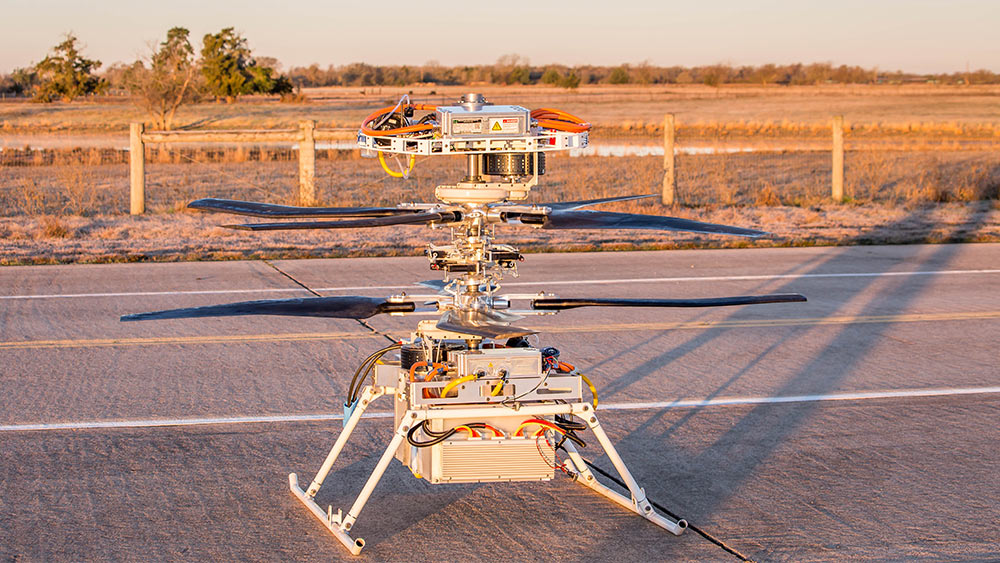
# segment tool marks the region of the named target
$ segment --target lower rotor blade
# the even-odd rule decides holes
[[[574,210],[589,206],[612,202],[625,201],[655,197],[659,194],[645,194],[641,195],[622,196],[596,199],[565,202],[543,203],[538,205],[548,207],[554,210]]]
[[[415,282],[416,285],[420,285],[425,287],[439,291],[443,290],[447,286],[449,282],[442,280],[427,280]]]
[[[673,217],[585,210],[563,210],[555,209],[550,214],[533,216],[525,214],[518,217],[522,223],[540,223],[543,229],[634,229],[693,232],[711,234],[719,234],[750,237],[758,237],[769,234],[763,231],[702,222]]]
[[[204,198],[193,201],[187,205],[188,208],[209,211],[268,218],[308,218],[331,217],[375,217],[413,214],[420,211],[416,209],[365,207],[300,207],[234,200],[211,198]]]
[[[445,223],[459,221],[459,214],[455,212],[434,212],[430,213],[416,213],[408,215],[403,215],[334,221],[285,222],[275,223],[253,223],[233,225],[224,225],[224,227],[241,230],[257,231],[278,230],[336,229],[345,228],[363,228],[410,224]]]
[[[325,297],[251,301],[209,306],[177,309],[126,315],[121,317],[120,321],[132,321],[253,315],[272,315],[341,318],[362,319],[381,313],[414,311],[416,305],[412,302],[389,302],[382,298],[351,296]]]
[[[562,310],[589,306],[624,307],[713,307],[776,303],[799,302],[808,301],[802,294],[774,294],[772,295],[725,297],[719,298],[683,299],[564,299],[553,298],[533,300],[531,305],[533,309],[544,310]]]
[[[527,335],[536,333],[537,331],[511,326],[506,322],[498,319],[483,311],[465,311],[449,310],[441,318],[435,327],[447,331],[495,339],[501,339]]]

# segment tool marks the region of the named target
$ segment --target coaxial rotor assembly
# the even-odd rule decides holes
[[[419,157],[450,155],[464,161],[465,173],[456,183],[436,186],[436,202],[408,202],[389,207],[297,207],[267,203],[212,199],[193,201],[188,207],[263,219],[226,227],[255,231],[291,229],[346,229],[421,225],[450,232],[450,241],[427,244],[428,267],[445,278],[418,282],[433,291],[384,297],[340,295],[252,301],[126,315],[125,321],[256,315],[276,315],[363,320],[376,315],[428,315],[409,334],[365,358],[349,378],[343,416],[344,426],[315,477],[303,489],[295,473],[289,475],[288,488],[353,555],[364,549],[365,541],[355,536],[354,526],[381,477],[394,459],[429,484],[492,482],[547,481],[561,473],[672,534],[683,533],[686,521],[658,513],[597,421],[597,387],[554,348],[541,346],[531,325],[519,326],[524,319],[582,307],[709,307],[801,302],[806,299],[797,293],[709,298],[563,298],[541,291],[514,293],[501,290],[504,275],[514,275],[524,257],[516,247],[495,241],[499,225],[541,229],[640,229],[648,231],[681,231],[756,238],[767,234],[753,229],[700,222],[682,218],[584,209],[592,206],[647,198],[651,195],[618,195],[590,200],[531,203],[524,201],[545,171],[546,153],[586,147],[590,124],[560,110],[491,104],[480,94],[467,94],[451,106],[413,104],[407,97],[366,117],[358,133],[358,145],[367,156],[376,156],[389,174],[405,178]],[[383,395],[394,404],[384,418],[392,420],[393,434],[353,504],[346,511],[322,506],[317,495],[366,409]],[[578,433],[587,431],[593,447],[601,447],[627,491],[618,491],[603,485],[579,450],[587,444]]]

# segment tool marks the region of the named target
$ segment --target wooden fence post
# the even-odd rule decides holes
[[[832,172],[832,178],[831,197],[836,202],[843,202],[845,197],[844,186],[844,125],[843,116],[838,115],[833,117],[833,121],[832,125],[833,133]]]
[[[300,122],[301,138],[299,142],[299,204],[303,206],[311,206],[317,203],[315,183],[315,121],[309,120]]]
[[[143,214],[145,210],[145,195],[144,156],[144,144],[142,137],[145,126],[141,123],[130,123],[130,130],[130,210],[130,215],[136,215]]]
[[[662,190],[661,201],[663,205],[674,205],[676,194],[675,157],[674,146],[675,148],[675,118],[674,114],[666,114],[664,121],[664,161],[663,165],[664,173],[662,183]]]

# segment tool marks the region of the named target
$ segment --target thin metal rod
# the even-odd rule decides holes
[[[467,156],[467,177],[466,181],[471,182],[477,182],[482,180],[482,156],[478,154],[472,154]]]
[[[683,520],[675,522],[657,513],[646,498],[644,490],[640,488],[622,461],[613,445],[597,421],[596,417],[591,417],[588,422],[598,439],[602,447],[629,488],[632,498],[630,499],[602,484],[596,478],[571,442],[566,442],[564,446],[572,462],[583,478],[577,480],[613,501],[645,518],[660,527],[676,535],[680,535],[687,527],[687,522]]]
[[[420,418],[411,418],[407,412],[396,431],[396,432],[355,502],[341,524],[341,530],[349,530],[358,517],[365,504],[393,458],[396,451],[402,442],[410,425],[423,419]]]
[[[366,386],[359,399],[359,403],[347,421],[343,429],[306,493],[310,498],[315,497],[336,460],[359,421],[367,407],[374,399],[383,394],[381,391],[376,391],[370,386]]]
[[[633,477],[614,447],[608,436],[604,431],[596,417],[592,416],[588,420],[588,424],[592,430],[614,466],[624,480],[632,494],[634,502],[645,501],[645,496],[638,484]]]

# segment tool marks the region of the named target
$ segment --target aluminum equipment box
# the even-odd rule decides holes
[[[441,134],[446,137],[490,137],[523,136],[530,133],[531,121],[530,111],[524,107],[513,105],[484,105],[471,109],[461,105],[454,106],[438,106],[437,111],[437,117],[441,127]]]

